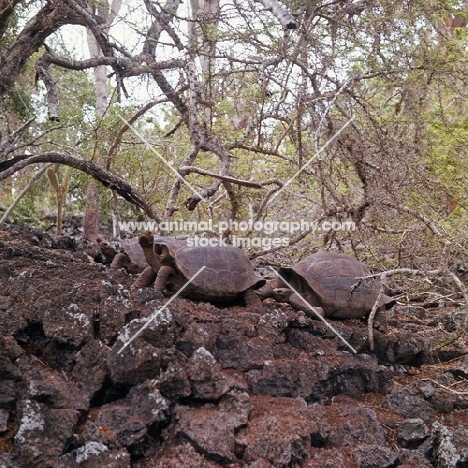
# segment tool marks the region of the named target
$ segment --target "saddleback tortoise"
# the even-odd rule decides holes
[[[137,274],[142,272],[148,265],[143,250],[139,244],[138,237],[128,239],[124,239],[122,242],[122,247],[124,252],[117,253],[115,249],[108,243],[103,241],[102,239],[98,239],[98,244],[103,255],[110,264],[110,269],[118,269],[123,268],[130,274]]]
[[[99,263],[103,263],[105,265],[110,265],[114,259],[117,254],[117,252],[115,248],[107,242],[104,241],[102,237],[99,236],[96,241],[100,249],[101,255],[95,255],[94,260]]]
[[[155,237],[149,233],[144,233],[140,235],[139,241],[148,262],[157,276],[154,282],[154,289],[161,293],[166,289],[172,292],[176,292],[193,277],[201,268],[205,267],[183,291],[181,295],[189,298],[211,302],[227,302],[242,296],[247,307],[260,307],[262,304],[260,299],[253,290],[266,284],[264,280],[256,276],[248,257],[241,249],[231,246],[188,246],[186,241],[163,237]]]
[[[323,316],[338,319],[361,318],[369,315],[377,299],[380,289],[380,281],[376,279],[358,279],[371,274],[365,265],[352,257],[344,254],[333,252],[319,252],[305,258],[290,268],[281,268],[278,272],[310,305],[322,309]],[[279,278],[260,290],[260,296],[272,296],[278,300],[288,302],[295,308],[310,312],[310,308]],[[374,326],[385,332],[387,326],[385,311],[391,308],[396,302],[390,297],[382,293],[375,319]]]

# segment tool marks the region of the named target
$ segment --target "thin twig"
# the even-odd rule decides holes
[[[368,336],[369,340],[370,348],[373,352],[374,348],[374,342],[373,327],[375,316],[379,308],[380,302],[382,297],[384,293],[383,284],[383,282],[381,282],[379,292],[375,301],[368,319]]]
[[[451,393],[458,395],[468,395],[468,392],[462,392],[456,391],[432,379],[428,379],[426,378],[424,379],[420,379],[423,381],[428,381],[435,384],[439,386],[443,389]]]

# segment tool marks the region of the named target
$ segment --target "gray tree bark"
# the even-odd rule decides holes
[[[99,236],[99,230],[100,196],[98,188],[94,179],[91,179],[87,188],[85,215],[83,222],[83,231],[82,238],[86,241],[95,242]],[[95,81],[96,101],[95,109],[97,117],[102,120],[108,107],[108,88],[107,69],[105,65],[99,65],[93,69]],[[122,0],[115,0],[109,5],[108,0],[103,0],[95,6],[95,11],[91,12],[97,14],[104,19],[105,23],[103,31],[107,34],[122,4]],[[91,59],[98,59],[104,56],[101,48],[95,36],[90,29],[87,29],[87,41]],[[113,237],[119,237],[119,233],[115,228],[119,225],[114,219],[113,226],[114,228]],[[104,158],[104,154],[98,154],[98,161]],[[116,215],[115,210],[113,210],[113,219]]]

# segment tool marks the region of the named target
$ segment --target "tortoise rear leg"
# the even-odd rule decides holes
[[[168,278],[171,274],[174,274],[174,269],[169,266],[161,266],[156,277],[156,279],[154,283],[154,290],[161,293],[163,292],[166,286]]]
[[[388,329],[387,316],[385,307],[380,307],[382,308],[379,308],[374,319],[374,322],[373,327],[383,333],[387,333]]]
[[[248,288],[244,293],[243,297],[247,308],[261,308],[263,304],[262,305],[262,301],[260,298],[252,288]]]
[[[147,267],[139,276],[133,285],[133,288],[138,289],[151,286],[155,280],[156,276],[156,274],[153,269],[152,267]]]

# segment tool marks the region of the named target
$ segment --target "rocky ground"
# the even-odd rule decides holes
[[[134,279],[122,271],[113,272],[101,264],[92,262],[83,247],[70,237],[57,238],[35,230],[8,228],[0,233],[0,467],[187,468],[244,467],[365,468],[468,467],[468,343],[466,334],[448,346],[447,339],[461,321],[466,310],[397,306],[390,315],[389,334],[375,333],[375,351],[370,352],[365,323],[358,321],[332,322],[335,327],[360,352],[354,356],[322,323],[284,306],[268,300],[260,310],[247,310],[241,303],[222,308],[178,298],[163,311],[122,351],[122,346],[166,300],[149,289],[133,292],[129,289]]]

